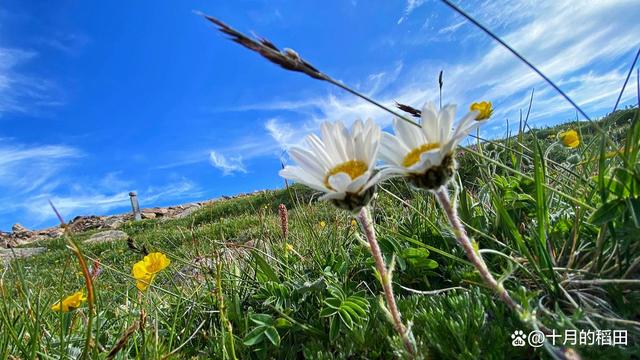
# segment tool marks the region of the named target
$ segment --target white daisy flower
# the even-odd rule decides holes
[[[331,200],[336,206],[353,211],[357,211],[369,202],[373,194],[376,183],[382,180],[387,171],[375,173],[374,168],[381,138],[380,129],[374,121],[369,120],[365,123],[359,120],[354,123],[350,133],[341,122],[330,123],[326,122],[321,125],[322,139],[314,134],[310,135],[306,138],[308,149],[297,147],[289,148],[288,153],[299,166],[287,166],[279,172],[280,176],[306,185],[314,189],[325,193],[320,199],[325,200]]]
[[[475,120],[480,117],[479,111],[471,111],[461,119],[453,130],[452,125],[456,109],[456,105],[447,105],[438,112],[433,103],[429,102],[423,108],[421,114],[422,121],[420,126],[413,125],[401,119],[396,118],[393,123],[395,136],[384,132],[380,152],[380,158],[388,164],[384,168],[395,175],[407,176],[417,188],[436,189],[445,184],[452,175],[455,168],[453,152],[458,144],[483,121]]]

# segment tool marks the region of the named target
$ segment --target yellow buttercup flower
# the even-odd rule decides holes
[[[139,290],[144,291],[149,287],[158,272],[164,269],[170,264],[170,260],[163,253],[155,252],[146,256],[140,261],[134,264],[132,268],[132,275],[136,280],[136,286]]]
[[[319,224],[321,228],[325,228],[326,226],[326,222],[324,221],[320,221]]]
[[[294,249],[293,245],[288,243],[286,245],[286,251],[293,251]]]
[[[356,220],[354,219],[351,220],[351,225],[354,226],[358,225],[357,224]]]
[[[580,143],[580,139],[578,134],[575,130],[571,129],[570,130],[563,132],[562,132],[558,134],[558,138],[562,143],[565,146],[569,148],[576,148]]]
[[[472,103],[470,107],[471,112],[472,111],[477,111],[480,113],[476,116],[475,120],[483,120],[487,119],[491,116],[493,112],[492,103],[489,101],[481,101],[483,102]]]
[[[51,306],[52,311],[58,311],[67,312],[79,308],[86,299],[82,291],[78,291],[73,294],[67,297],[60,302],[60,301]]]

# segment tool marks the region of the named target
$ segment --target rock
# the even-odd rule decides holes
[[[63,228],[59,226],[56,226],[48,228],[42,230],[38,230],[36,235],[40,238],[56,238],[61,236],[65,233],[64,232]]]
[[[33,248],[20,248],[4,249],[0,249],[0,263],[7,262],[13,259],[18,258],[24,258],[40,254],[46,251],[48,249],[41,247],[35,247]]]
[[[178,271],[175,274],[173,278],[175,283],[179,284],[183,284],[187,283],[191,281],[198,283],[202,283],[205,279],[205,274],[215,269],[215,262],[213,259],[206,257],[197,257],[190,263],[184,266]]]
[[[17,223],[13,225],[12,230],[13,234],[17,235],[18,234],[29,233],[30,231],[19,223]]]
[[[153,212],[144,212],[141,214],[141,218],[144,219],[154,219],[156,218],[156,214]]]
[[[164,216],[168,214],[169,212],[169,210],[165,208],[157,208],[152,211],[158,216]]]
[[[116,229],[122,225],[127,220],[127,216],[125,215],[113,215],[115,216],[110,216],[105,219],[104,224],[105,228],[114,229]]]
[[[99,216],[77,216],[69,223],[68,227],[72,233],[78,233],[93,229],[98,229],[106,227],[105,222],[105,217]]]
[[[12,243],[14,242],[12,238],[11,234],[6,232],[0,231],[0,247],[7,248],[12,246],[16,246]]]
[[[184,218],[189,216],[202,207],[200,205],[194,204],[175,214],[174,217],[174,218],[179,219]]]
[[[103,231],[95,234],[85,241],[86,244],[94,244],[124,240],[129,238],[128,234],[122,231],[118,230],[106,230],[108,231]]]

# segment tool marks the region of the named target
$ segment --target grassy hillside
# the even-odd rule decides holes
[[[130,236],[129,241],[90,245],[82,244],[92,233],[72,234],[88,264],[100,263],[101,273],[95,277],[95,320],[88,330],[89,309],[86,304],[68,313],[51,312],[50,305],[86,286],[77,259],[67,246],[69,238],[31,244],[48,248],[44,254],[5,265],[0,285],[3,301],[0,310],[0,358],[74,358],[82,352],[89,329],[92,336],[89,354],[91,358],[153,358],[312,358],[403,358],[403,346],[380,307],[381,287],[374,274],[373,263],[352,216],[316,199],[312,191],[296,185],[286,189],[216,202],[183,219],[130,221],[120,228]],[[521,133],[495,143],[479,143],[459,156],[459,212],[492,272],[531,316],[560,334],[566,330],[627,329],[628,346],[513,347],[511,335],[515,330],[533,331],[488,290],[455,241],[447,221],[431,194],[414,190],[401,180],[384,183],[371,205],[382,250],[389,263],[395,257],[394,285],[403,317],[411,323],[419,353],[425,358],[448,359],[552,358],[575,350],[585,358],[632,359],[640,353],[640,243],[637,238],[640,231],[640,122],[637,110],[618,111],[595,124],[573,123]],[[142,259],[145,251],[165,253],[172,261],[145,292],[138,291],[130,274],[133,264]],[[580,129],[583,141],[576,150],[553,144],[557,133],[568,128]],[[282,203],[288,208],[288,238],[284,238],[278,207]]]

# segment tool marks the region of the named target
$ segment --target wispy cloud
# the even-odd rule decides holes
[[[242,156],[232,157],[227,157],[221,153],[217,151],[211,151],[209,155],[210,162],[213,166],[222,171],[223,175],[227,176],[236,173],[248,173],[242,161]]]
[[[58,181],[56,177],[69,163],[83,155],[79,149],[62,145],[39,145],[29,146],[21,144],[12,144],[8,143],[0,145],[0,189],[12,194],[12,195],[28,193],[40,188],[54,186]]]
[[[640,11],[640,3],[613,0],[583,3],[578,7],[566,2],[525,2],[489,1],[480,6],[465,5],[483,22],[501,30],[503,38],[561,86],[591,114],[602,114],[612,106],[620,89],[633,54],[640,44],[637,37],[640,27],[635,15]],[[437,101],[436,78],[440,70],[445,69],[444,101],[468,104],[479,99],[490,99],[497,107],[495,115],[485,130],[499,129],[505,118],[517,118],[519,109],[526,107],[530,90],[536,88],[532,121],[556,122],[565,119],[572,114],[570,105],[535,74],[505,49],[458,16],[452,14],[449,21],[438,31],[466,39],[473,35],[477,53],[466,52],[463,56],[449,59],[447,63],[437,63],[430,59],[422,62],[413,62],[401,68],[402,72],[390,82],[380,84],[378,76],[372,75],[361,88],[368,87],[375,98],[386,104],[393,104],[395,100],[419,107],[426,100]],[[340,93],[332,93],[324,96],[316,96],[284,102],[280,101],[264,105],[263,110],[293,111],[303,115],[306,120],[303,125],[305,129],[315,129],[321,120],[342,120],[349,123],[358,118],[372,117],[386,127],[392,117],[373,106],[351,96]],[[408,17],[426,1],[408,1],[402,20]],[[294,126],[283,121],[278,123],[279,129],[300,128],[299,119]],[[622,101],[632,101],[633,92],[627,91]]]
[[[407,2],[406,7],[404,11],[403,16],[398,19],[397,23],[400,24],[408,17],[409,17],[414,10],[419,7],[427,1],[425,0],[407,0]]]
[[[54,214],[48,202],[52,202],[63,217],[69,219],[78,215],[96,215],[107,214],[119,209],[128,209],[130,206],[129,191],[136,191],[142,207],[160,202],[165,203],[173,201],[196,198],[202,194],[199,188],[192,181],[182,178],[161,186],[149,187],[141,189],[130,188],[128,184],[122,183],[123,187],[111,190],[99,187],[94,188],[89,186],[83,186],[71,194],[65,195],[58,195],[51,193],[42,193],[28,199],[22,207],[29,216],[29,221],[36,224],[53,218]]]
[[[293,143],[295,143],[296,133],[297,133],[290,124],[276,118],[272,118],[265,123],[265,127],[272,138],[279,144],[282,149],[286,149]]]
[[[438,34],[445,34],[454,32],[460,28],[460,27],[466,23],[466,19],[462,21],[458,22],[448,26],[444,27],[439,30],[438,29]]]
[[[129,191],[138,192],[142,206],[173,201],[181,201],[198,198],[204,195],[201,189],[193,182],[183,177],[171,178],[164,183],[153,186],[139,187],[133,180],[122,177],[122,172],[114,171],[101,176],[77,176],[74,170],[79,161],[88,155],[77,148],[65,145],[38,145],[17,143],[10,139],[0,138],[0,210],[0,214],[11,214],[13,219],[29,226],[36,227],[55,221],[55,216],[48,203],[50,199],[63,216],[68,220],[73,216],[94,214],[99,215],[110,213],[117,209],[127,209],[129,205]],[[3,221],[4,217],[0,215],[0,226],[11,226]]]
[[[53,83],[49,80],[28,75],[20,70],[20,66],[30,61],[38,55],[35,51],[11,48],[0,47],[0,117],[5,113],[32,113],[40,111],[44,107],[58,106],[63,104],[59,91]]]

